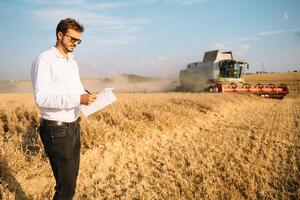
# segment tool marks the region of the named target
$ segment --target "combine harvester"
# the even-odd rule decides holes
[[[220,92],[224,92],[254,94],[264,97],[278,98],[281,99],[289,93],[288,85],[283,84],[278,85],[272,84],[264,85],[259,83],[255,85],[251,85],[244,82],[244,76],[246,68],[249,69],[249,65],[246,61],[238,60],[234,60],[231,52],[221,52],[217,50],[205,52],[203,62],[196,62],[188,64],[186,68],[180,71],[180,85],[179,89],[185,91],[197,91]]]

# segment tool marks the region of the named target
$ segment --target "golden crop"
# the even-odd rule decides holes
[[[252,95],[192,93],[117,93],[118,101],[88,118],[82,117],[82,144],[81,163],[75,199],[125,199],[296,199],[300,197],[300,99],[297,95],[289,95],[282,100],[266,99]],[[50,199],[53,195],[54,180],[38,134],[39,115],[31,94],[0,94],[0,199]]]

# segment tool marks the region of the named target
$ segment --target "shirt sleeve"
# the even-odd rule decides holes
[[[81,80],[79,79],[80,88],[81,90],[81,94],[88,94],[82,84]]]
[[[41,54],[32,65],[31,76],[34,93],[35,100],[37,104],[40,108],[47,108],[68,109],[78,107],[80,106],[80,95],[76,94],[63,94],[65,95],[52,94],[50,89],[51,83],[51,64],[47,57]]]
[[[78,65],[76,61],[73,61],[76,63],[78,76],[76,77],[78,77],[77,81],[78,81],[81,92],[81,94],[87,94],[87,93],[84,87],[83,86],[82,82],[80,78],[80,75]]]

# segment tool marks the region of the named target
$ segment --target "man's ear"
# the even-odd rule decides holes
[[[57,35],[59,40],[61,40],[63,36],[63,33],[59,31]]]

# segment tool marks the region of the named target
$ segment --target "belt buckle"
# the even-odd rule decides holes
[[[61,121],[57,121],[57,125],[61,126],[65,124]]]

